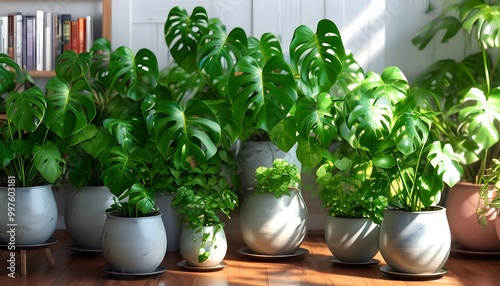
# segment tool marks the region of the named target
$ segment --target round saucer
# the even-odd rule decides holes
[[[310,252],[306,249],[302,248],[298,248],[297,250],[290,254],[280,254],[274,255],[260,254],[253,251],[249,248],[248,247],[244,247],[237,250],[240,254],[250,257],[254,258],[271,260],[276,259],[283,259],[301,256],[309,253]]]
[[[188,264],[185,260],[178,262],[177,265],[186,270],[198,272],[208,272],[222,270],[227,264],[223,262],[215,266],[192,266]]]
[[[448,272],[448,270],[444,267],[436,272],[432,273],[426,273],[416,274],[400,272],[396,271],[390,267],[386,265],[381,267],[380,270],[384,273],[396,278],[411,279],[419,280],[432,279],[439,278]]]
[[[132,278],[136,276],[147,276],[160,274],[165,272],[167,269],[159,265],[156,269],[150,272],[135,272],[137,273],[123,272],[117,271],[110,267],[108,267],[103,270],[105,273],[113,275],[118,278],[122,277],[127,278]]]
[[[498,251],[476,251],[467,249],[461,245],[456,243],[452,243],[451,250],[451,252],[462,255],[472,256],[485,257],[496,257],[500,256],[500,252]]]
[[[66,249],[77,252],[90,253],[101,253],[101,250],[99,249],[86,249],[79,246],[78,244],[74,243],[66,246]]]
[[[18,250],[29,250],[43,248],[50,246],[58,242],[58,239],[50,237],[46,242],[38,244],[23,244],[25,245],[17,244],[15,245],[15,249]],[[7,244],[0,244],[0,249],[8,249],[9,245]]]
[[[348,262],[342,261],[336,258],[337,257],[332,257],[328,260],[331,262],[335,264],[343,265],[348,266],[361,266],[372,265],[380,263],[380,260],[376,259],[372,259],[368,261],[362,262]]]

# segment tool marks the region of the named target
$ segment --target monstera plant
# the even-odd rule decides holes
[[[499,84],[498,61],[500,41],[500,3],[496,1],[475,0],[471,1],[462,0],[445,6],[442,13],[431,22],[420,29],[412,43],[420,49],[424,49],[436,37],[444,31],[441,42],[444,43],[462,33],[469,37],[474,45],[471,53],[458,61],[450,59],[438,60],[420,74],[413,83],[414,89],[417,93],[423,89],[418,104],[429,110],[436,110],[441,111],[431,118],[442,139],[450,143],[457,152],[463,156],[464,174],[463,180],[479,184],[487,169],[491,168],[492,158],[499,158],[500,154],[499,132],[500,116],[500,89]],[[464,42],[464,46],[470,42]]]
[[[54,183],[61,177],[65,163],[60,151],[62,142],[87,127],[97,113],[90,94],[69,91],[58,93],[49,92],[45,95],[39,87],[34,86],[22,91],[12,90],[6,97],[6,110],[7,118],[1,127],[1,143],[2,180],[7,180],[7,176],[14,176],[19,185],[23,187]],[[2,87],[15,89],[16,84],[22,86],[25,82],[30,82],[29,76],[23,71],[6,55],[2,54],[0,57],[2,76],[7,74],[4,64],[14,71],[15,76],[4,83]]]
[[[345,54],[339,32],[335,24],[328,20],[319,21],[316,33],[306,26],[301,26],[296,29],[290,47],[290,61],[286,56],[277,37],[270,33],[265,33],[259,38],[246,35],[245,31],[238,27],[228,32],[219,20],[209,18],[204,8],[196,7],[190,15],[185,9],[179,6],[172,9],[165,24],[165,39],[176,65],[169,70],[167,86],[173,86],[172,90],[182,93],[174,96],[210,99],[210,106],[217,106],[216,112],[223,121],[221,124],[229,144],[237,140],[270,140],[286,152],[298,143],[297,156],[308,165],[313,165],[321,159],[321,147],[327,146],[336,135],[336,129],[326,131],[329,117],[325,112],[325,101],[332,100],[321,93],[332,89],[342,71]]]
[[[169,175],[164,172],[169,165],[187,169],[193,164],[203,162],[214,155],[221,136],[220,126],[214,112],[209,106],[199,99],[193,98],[184,102],[177,102],[167,87],[159,83],[159,72],[156,57],[150,50],[143,49],[134,54],[129,48],[122,46],[113,51],[108,40],[101,39],[95,42],[89,54],[69,52],[64,53],[59,60],[57,75],[53,80],[56,84],[48,83],[47,89],[56,91],[60,88],[68,88],[94,97],[99,113],[98,120],[81,132],[73,136],[69,143],[73,150],[82,151],[98,163],[101,172],[98,176],[116,197],[120,199],[111,208],[126,216],[141,216],[155,211],[155,195],[158,191],[157,186]],[[90,166],[77,166],[87,170]],[[127,196],[129,201],[122,202]]]

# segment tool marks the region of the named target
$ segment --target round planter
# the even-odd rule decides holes
[[[158,195],[156,200],[156,204],[162,214],[162,220],[164,224],[166,231],[168,244],[167,249],[168,252],[179,251],[179,243],[182,229],[182,225],[178,224],[180,216],[176,210],[172,205],[172,201],[174,197],[171,193],[166,195]]]
[[[113,195],[106,186],[85,186],[80,189],[75,189],[68,198],[65,213],[65,223],[68,233],[78,246],[84,249],[95,250],[100,250],[101,248],[103,230],[106,219],[106,210],[114,203],[113,199]]]
[[[433,210],[417,212],[408,212],[399,210],[385,209],[384,214],[380,229],[380,251],[386,263],[396,271],[413,274],[434,273],[443,267],[449,256],[451,245],[451,236],[448,223],[446,216],[446,208],[435,206]]]
[[[182,228],[179,250],[181,255],[188,265],[193,266],[214,267],[220,264],[226,255],[227,249],[227,241],[224,230],[222,226],[212,226],[189,228],[185,225]]]
[[[308,210],[299,189],[293,189],[290,196],[285,195],[278,199],[273,194],[267,193],[249,194],[244,197],[240,212],[240,226],[242,237],[246,245],[253,251],[260,254],[272,255],[285,254],[290,254],[297,250],[303,241],[307,231]]]
[[[255,170],[261,166],[272,167],[274,159],[279,158],[285,159],[289,162],[295,164],[301,171],[301,164],[296,155],[297,144],[287,152],[281,150],[271,142],[265,141],[242,141],[239,147],[236,158],[238,165],[238,176],[240,185],[239,188],[241,194],[246,195],[251,192],[250,189],[256,186]]]
[[[325,240],[332,254],[338,259],[343,262],[360,263],[370,261],[376,254],[379,250],[379,234],[380,226],[368,218],[344,218],[328,216],[325,225]]]
[[[108,213],[104,227],[103,232],[101,251],[103,257],[111,268],[122,273],[147,273],[156,270],[163,260],[166,252],[167,240],[165,229],[161,218],[161,214],[157,214],[145,217],[122,217],[118,216],[113,213]]]
[[[57,223],[58,212],[56,203],[52,188],[49,184],[44,186],[40,186],[23,188],[19,187],[11,188],[0,187],[0,239],[1,243],[9,243],[12,239],[12,235],[15,235],[15,244],[22,245],[40,244],[47,241],[55,231]],[[10,210],[8,202],[13,203],[12,207]],[[9,216],[10,212],[16,216]],[[15,218],[14,222],[8,219]],[[16,226],[11,226],[8,224],[16,224]]]
[[[446,203],[447,215],[453,240],[468,250],[477,251],[500,251],[500,242],[495,225],[496,209],[490,208],[486,214],[487,227],[483,227],[478,223],[476,210],[478,206],[480,186],[470,183],[460,182],[452,188],[449,191]],[[492,197],[496,194],[493,190],[488,196]]]

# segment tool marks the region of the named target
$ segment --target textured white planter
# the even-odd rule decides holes
[[[343,262],[360,263],[370,261],[376,254],[379,250],[379,234],[380,226],[368,218],[344,218],[328,216],[325,225],[325,240],[332,254],[338,259]]]
[[[263,141],[242,141],[239,147],[236,159],[238,163],[238,175],[240,186],[240,192],[245,195],[251,192],[247,190],[256,186],[255,170],[261,166],[272,167],[274,159],[282,158],[289,162],[295,164],[301,171],[301,164],[296,155],[297,146],[296,145],[287,152],[282,151],[271,142]]]
[[[166,252],[167,243],[167,239],[164,226],[161,218],[161,214],[151,216],[134,218],[117,216],[108,212],[104,227],[102,241],[101,251],[102,255],[111,268],[122,273],[145,273],[155,271],[163,260]]]
[[[181,255],[188,265],[193,266],[213,267],[219,265],[224,258],[227,252],[227,241],[224,230],[221,226],[217,227],[212,226],[189,228],[185,225],[182,228],[179,250]],[[208,252],[208,257],[203,261],[199,261],[205,259],[202,255],[207,255]],[[203,239],[205,237],[205,242]]]
[[[51,185],[40,186],[24,188],[17,187],[15,189],[9,189],[4,187],[0,187],[0,243],[8,243],[11,238],[10,230],[13,228],[7,224],[14,223],[18,225],[15,228],[15,243],[21,245],[38,244],[46,242],[54,232],[56,227],[58,215],[57,206]],[[9,217],[8,202],[12,196],[16,199],[12,203],[16,204],[12,211],[15,215],[15,222],[9,221]]]
[[[112,194],[106,186],[85,186],[80,189],[75,189],[68,198],[65,213],[65,223],[68,233],[78,246],[84,249],[95,250],[100,250],[103,230],[106,219],[106,210],[114,203]]]
[[[408,212],[397,210],[385,209],[380,231],[380,251],[387,264],[396,271],[400,272],[416,274],[433,273],[441,269],[446,262],[449,256],[451,244],[451,236],[446,214],[446,209],[439,207],[435,207],[436,210],[417,212]]]
[[[240,212],[240,227],[242,236],[245,243],[251,250],[257,253],[269,255],[286,254],[290,254],[297,250],[304,240],[307,230],[308,211],[300,190],[296,189],[291,191],[290,197],[285,195],[278,199],[274,195],[269,193],[249,194],[244,197]]]
[[[167,252],[179,251],[179,243],[182,229],[182,225],[178,224],[180,216],[176,210],[172,205],[173,195],[167,194],[169,195],[158,195],[156,200],[156,204],[159,208],[159,210],[162,214],[162,219],[166,230],[168,243],[167,246]]]

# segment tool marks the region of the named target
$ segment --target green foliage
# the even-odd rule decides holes
[[[351,153],[350,157],[343,157],[334,161],[328,161],[316,170],[316,182],[319,187],[320,197],[325,207],[329,207],[329,215],[336,217],[353,218],[371,218],[375,223],[380,224],[382,220],[383,213],[387,205],[387,189],[389,189],[389,184],[384,187],[380,184],[377,189],[375,185],[377,179],[384,179],[382,178],[377,178],[378,173],[373,172],[373,162],[367,157],[363,158],[355,153]],[[390,182],[384,180],[387,184]]]
[[[387,67],[381,75],[369,73],[366,79],[344,98],[343,117],[339,124],[341,128],[341,135],[362,158],[370,158],[373,165],[369,186],[377,190],[389,190],[388,194],[390,205],[409,211],[417,211],[426,210],[437,202],[444,185],[452,186],[460,180],[463,171],[460,163],[461,157],[454,152],[450,144],[442,145],[431,128],[433,124],[430,118],[437,114],[420,109],[415,103],[415,99],[411,95],[407,81],[403,73],[396,67]]]
[[[456,61],[451,59],[438,60],[419,74],[413,83],[416,101],[423,109],[428,111],[435,110],[440,112],[430,117],[439,133],[442,142],[451,144],[453,148],[462,158],[460,162],[464,167],[464,180],[479,184],[487,169],[491,168],[491,158],[498,158],[500,154],[500,135],[498,127],[500,123],[499,96],[499,87],[500,79],[498,71],[498,60],[500,43],[500,1],[472,0],[461,0],[448,4],[434,20],[421,28],[413,39],[413,44],[422,50],[437,36],[444,35],[440,43],[444,43],[462,33],[469,37],[472,43],[478,43],[473,49],[480,51],[465,56],[463,60]],[[469,45],[469,40],[464,45]]]
[[[53,122],[51,118],[60,104],[52,101],[44,95],[42,90],[36,86],[28,86],[34,84],[27,72],[22,70],[14,61],[4,54],[0,54],[0,79],[1,83],[0,94],[7,93],[5,100],[5,111],[8,118],[0,125],[0,163],[1,176],[0,182],[7,184],[8,176],[14,176],[19,187],[27,187],[55,183],[61,176],[66,163],[61,154],[60,149],[62,138],[56,135],[57,129],[51,123]],[[69,132],[77,132],[79,127],[72,126],[65,129]],[[82,126],[88,123],[87,119],[82,119]],[[18,90],[24,86],[28,85],[22,92]],[[84,99],[76,95],[75,100]]]
[[[257,184],[255,188],[257,193],[266,192],[274,194],[277,199],[284,195],[290,196],[290,188],[300,188],[301,182],[300,174],[297,166],[283,159],[278,158],[273,161],[272,167],[260,166],[255,171],[255,175],[257,182]]]
[[[488,169],[486,173],[482,179],[482,185],[480,191],[480,200],[478,203],[477,215],[478,221],[482,227],[487,227],[486,214],[490,208],[500,209],[500,160],[496,159],[492,159],[492,168]],[[490,198],[488,193],[493,187],[497,194],[492,198]]]

